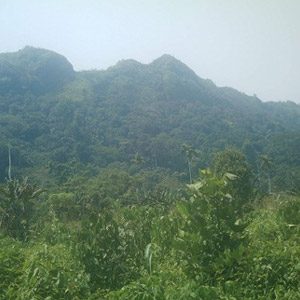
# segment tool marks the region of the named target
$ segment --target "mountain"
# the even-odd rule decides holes
[[[298,184],[298,177],[300,166],[297,150],[300,145],[300,106],[292,102],[280,103],[270,102],[264,103],[257,98],[246,95],[234,89],[226,87],[217,87],[212,81],[200,78],[186,65],[170,55],[164,55],[149,64],[142,64],[134,60],[124,60],[105,70],[96,70],[76,72],[66,58],[49,50],[26,47],[18,52],[0,54],[0,135],[2,142],[0,148],[0,178],[4,181],[8,166],[8,147],[12,148],[12,171],[15,176],[30,175],[36,181],[49,186],[68,182],[72,178],[81,174],[95,175],[101,173],[104,168],[114,168],[134,174],[154,170],[166,170],[185,181],[186,163],[181,150],[182,144],[188,144],[201,152],[193,166],[195,174],[197,169],[210,166],[213,154],[230,146],[243,150],[252,165],[255,172],[259,172],[257,165],[259,155],[267,153],[275,162],[272,172],[274,184],[280,189]],[[143,164],[132,164],[137,153],[143,158]]]
[[[74,71],[72,65],[68,62],[66,58],[52,51],[26,46],[24,49],[14,53],[5,53],[0,55],[0,90],[1,94],[5,94],[9,92],[23,93],[30,92],[37,94],[53,91],[60,87],[66,82],[74,77]]]

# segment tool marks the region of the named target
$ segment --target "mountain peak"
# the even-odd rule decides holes
[[[10,56],[14,58],[14,61],[19,65],[23,65],[28,66],[28,63],[31,68],[35,70],[39,68],[42,65],[55,63],[57,66],[62,65],[67,68],[72,72],[73,71],[73,67],[71,64],[64,56],[53,51],[41,48],[38,48],[30,46],[27,46],[22,49],[18,51],[13,53],[9,53]]]
[[[53,51],[27,46],[26,47],[16,52],[0,54],[0,67],[1,65],[0,75],[5,81],[6,90],[13,89],[21,90],[19,92],[24,92],[21,86],[26,86],[33,91],[38,93],[58,88],[66,81],[73,78],[75,73],[71,64],[65,57]],[[1,86],[0,89],[2,91]]]
[[[150,65],[162,65],[172,63],[179,63],[185,65],[182,62],[173,56],[169,54],[163,54],[163,55],[153,61]]]
[[[124,59],[119,61],[115,64],[115,65],[108,68],[108,70],[117,70],[122,71],[120,70],[126,71],[134,69],[139,69],[143,67],[144,65],[141,63],[133,59]]]
[[[197,77],[197,76],[194,71],[182,62],[173,56],[169,54],[165,54],[160,57],[159,58],[154,60],[150,65],[150,66],[160,70],[160,71],[164,72],[169,71],[185,77],[193,77],[193,78]]]

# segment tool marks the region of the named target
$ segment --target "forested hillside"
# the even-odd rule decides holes
[[[70,63],[62,56],[47,50],[28,47],[15,53],[0,54],[0,63],[1,147],[0,151],[1,181],[7,176],[8,160],[8,146],[12,150],[12,173],[16,176],[32,175],[34,180],[44,185],[51,186],[64,184],[82,172],[101,173],[104,167],[121,169],[132,174],[145,170],[149,171],[158,170],[181,174],[179,180],[185,182],[183,173],[187,173],[186,159],[182,152],[182,145],[187,144],[199,152],[192,166],[194,174],[198,169],[210,166],[213,154],[228,147],[241,149],[246,155],[256,174],[260,173],[257,165],[260,155],[268,155],[274,162],[270,174],[276,190],[286,190],[297,187],[300,162],[297,150],[299,145],[300,107],[294,103],[264,103],[255,97],[250,97],[230,88],[218,88],[209,80],[202,80],[189,68],[171,56],[165,54],[147,66],[132,60],[122,61],[105,71],[90,71],[74,72]],[[131,164],[137,154],[142,160],[142,164]]]
[[[124,60],[105,70],[75,71],[66,58],[49,50],[26,47],[18,52],[0,54],[0,261],[0,299],[220,299],[298,299],[300,295],[298,286],[300,265],[299,230],[300,144],[300,106],[292,102],[263,102],[255,96],[250,96],[228,87],[218,87],[211,81],[200,78],[187,66],[170,55],[164,55],[147,65],[133,60]]]

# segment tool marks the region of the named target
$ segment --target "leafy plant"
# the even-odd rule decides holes
[[[217,278],[224,280],[231,277],[234,272],[234,268],[243,252],[243,237],[242,232],[245,227],[239,213],[239,202],[231,196],[232,186],[231,182],[237,178],[234,174],[226,173],[222,176],[212,173],[209,169],[201,172],[202,179],[201,181],[189,186],[191,196],[190,201],[182,201],[178,203],[177,208],[185,221],[177,240],[177,246],[180,251],[185,262],[187,272],[195,279],[204,284],[210,283],[214,283]],[[232,262],[221,267],[220,261],[224,259],[225,254]]]
[[[10,236],[23,240],[26,239],[29,233],[30,224],[34,217],[35,205],[34,199],[40,196],[44,191],[43,189],[36,189],[35,185],[28,184],[28,178],[25,178],[22,183],[17,180],[7,180],[4,186],[0,188],[0,228],[4,229]]]
[[[8,292],[8,299],[14,298],[18,300],[41,299],[62,299],[66,300],[81,299],[86,299],[89,294],[89,277],[85,272],[83,265],[71,253],[67,247],[61,244],[58,244],[54,246],[49,246],[46,244],[41,244],[30,248],[26,253],[26,259],[21,270],[22,274],[18,279],[19,281],[18,285],[11,285]]]
[[[0,299],[4,300],[8,299],[8,291],[10,286],[14,286],[14,284],[17,284],[19,278],[22,274],[22,266],[25,260],[25,254],[26,248],[22,242],[13,239],[8,237],[4,238],[0,238],[0,295]]]

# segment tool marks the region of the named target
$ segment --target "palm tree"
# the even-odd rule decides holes
[[[8,177],[9,181],[13,180],[11,178],[11,154],[10,145],[8,148],[8,156],[9,162],[8,173]]]
[[[133,163],[139,165],[145,163],[145,160],[142,155],[138,152],[137,152],[134,157],[131,161]]]
[[[269,156],[265,155],[260,155],[259,158],[260,166],[263,171],[267,174],[268,182],[268,192],[270,195],[272,187],[271,185],[270,170],[271,169],[273,165],[273,161]]]
[[[193,157],[197,154],[197,151],[190,146],[186,144],[183,144],[182,147],[182,152],[185,156],[187,158],[189,174],[190,182],[191,185],[192,183],[192,173],[191,166]]]

